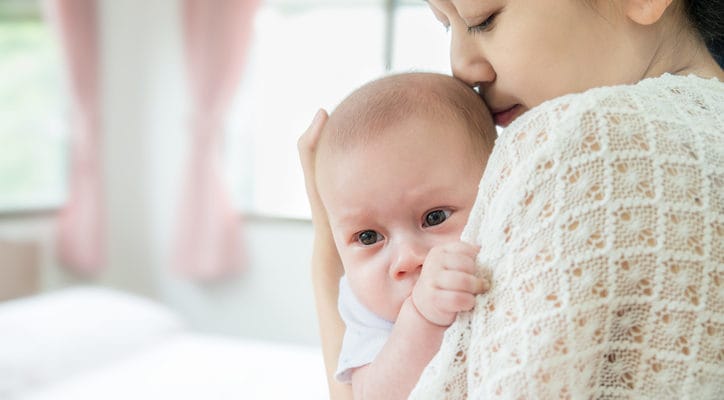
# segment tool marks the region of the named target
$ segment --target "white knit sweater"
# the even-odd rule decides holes
[[[478,297],[474,311],[460,314],[445,336],[440,350],[428,366],[412,394],[411,399],[656,398],[724,398],[724,83],[711,79],[666,75],[633,85],[599,88],[549,101],[521,116],[499,137],[480,186],[480,191],[462,239],[482,246],[478,259],[482,274],[491,275],[491,292]]]

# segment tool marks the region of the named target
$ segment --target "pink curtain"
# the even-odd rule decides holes
[[[221,151],[223,127],[228,108],[239,83],[251,37],[253,19],[259,0],[184,0],[184,30],[191,98],[191,136],[187,175],[184,180],[185,189],[182,197],[174,266],[185,276],[200,280],[213,280],[233,274],[242,268],[244,261],[239,218],[233,207],[228,190],[224,183],[221,168]]]
[[[71,100],[71,135],[68,201],[60,213],[58,223],[57,249],[60,262],[71,270],[81,274],[91,274],[101,269],[104,259],[104,232],[101,216],[102,200],[100,150],[99,58],[98,9],[96,0],[48,0],[46,4],[47,17],[59,36],[66,62]]]

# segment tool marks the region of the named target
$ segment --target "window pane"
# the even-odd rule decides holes
[[[392,56],[392,70],[401,72],[410,70],[436,72],[450,74],[449,47],[450,38],[440,22],[436,20],[432,12],[424,1],[417,4],[397,6],[394,19],[393,51]]]
[[[260,11],[255,23],[255,38],[240,95],[233,113],[233,120],[227,148],[235,154],[228,154],[231,164],[229,168],[237,198],[243,209],[257,213],[293,217],[309,217],[309,212],[296,147],[297,138],[310,122],[319,106],[330,110],[356,87],[384,73],[384,11],[382,7],[361,5],[346,7],[316,7],[285,9],[281,7],[268,6]]]
[[[0,132],[0,209],[7,210],[50,207],[57,207],[64,198],[65,139],[63,130],[59,70],[59,59],[55,41],[42,21],[38,19],[0,19],[0,77]]]

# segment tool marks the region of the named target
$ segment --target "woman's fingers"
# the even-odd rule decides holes
[[[317,111],[311,124],[300,137],[297,144],[300,160],[304,176],[305,186],[311,209],[313,221],[326,220],[326,215],[317,191],[315,176],[315,159],[316,149],[321,132],[328,118],[326,111],[322,109]]]
[[[310,125],[300,137],[297,144],[300,159],[304,173],[306,178],[308,174],[314,172],[314,159],[316,151],[316,147],[322,130],[328,118],[326,111],[320,108],[315,115]]]

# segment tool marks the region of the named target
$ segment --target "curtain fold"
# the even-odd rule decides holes
[[[195,279],[208,281],[231,275],[244,268],[245,254],[242,247],[240,223],[237,213],[234,209],[229,191],[225,184],[221,167],[223,128],[227,112],[240,80],[251,38],[253,18],[260,0],[183,0],[183,27],[188,77],[191,98],[190,147],[182,196],[173,257],[175,269],[185,276]]]
[[[102,214],[102,198],[100,125],[99,50],[98,5],[96,0],[46,0],[45,9],[48,20],[58,34],[66,64],[70,96],[71,123],[67,202],[59,214],[56,244],[59,262],[70,270],[83,275],[88,275],[99,271],[104,263],[105,247]]]

